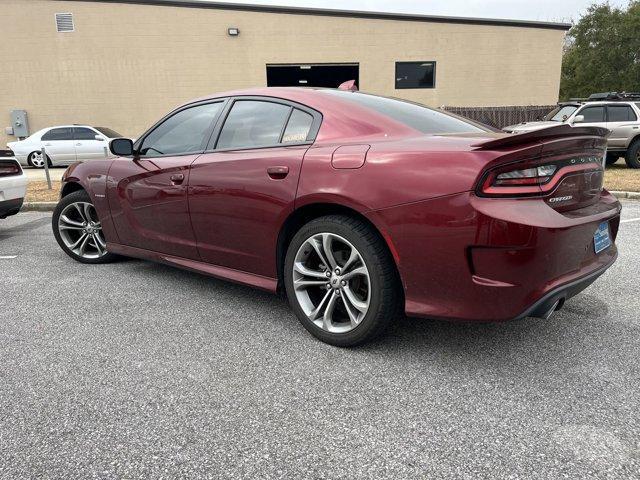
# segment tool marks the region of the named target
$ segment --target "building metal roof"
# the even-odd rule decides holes
[[[132,4],[170,6],[179,7],[198,8],[288,14],[338,17],[421,22],[504,26],[564,30],[570,29],[572,25],[568,23],[502,19],[445,16],[399,13],[315,8],[234,3],[225,3],[206,0],[63,0],[67,1]]]

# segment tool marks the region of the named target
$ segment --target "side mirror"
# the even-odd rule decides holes
[[[100,141],[105,141],[105,138],[101,135],[95,135],[95,140]]]
[[[576,115],[574,118],[572,123],[579,123],[584,122],[584,116],[582,115]]]
[[[110,141],[109,148],[111,153],[117,156],[132,156],[134,152],[133,147],[133,143],[131,139],[125,138],[117,138]]]

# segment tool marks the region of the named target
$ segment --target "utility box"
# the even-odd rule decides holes
[[[11,125],[13,129],[13,135],[17,137],[29,137],[29,130],[27,114],[26,110],[12,110],[10,116],[11,121]]]

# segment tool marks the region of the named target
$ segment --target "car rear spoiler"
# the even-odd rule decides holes
[[[606,138],[610,132],[606,128],[587,126],[580,126],[574,127],[567,124],[562,124],[528,132],[516,134],[505,134],[504,136],[472,145],[476,150],[491,150],[500,149],[554,139],[576,137],[599,137]]]

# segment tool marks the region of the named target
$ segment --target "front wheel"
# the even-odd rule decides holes
[[[112,261],[118,257],[107,251],[106,242],[98,215],[90,197],[86,191],[80,190],[68,195],[61,199],[54,211],[52,219],[52,226],[54,235],[58,243],[65,253],[75,260],[84,263],[98,264]]]
[[[357,219],[340,215],[331,215],[316,219],[303,226],[293,238],[288,249],[285,262],[284,282],[289,302],[303,326],[318,339],[335,346],[353,346],[370,340],[381,334],[398,315],[402,296],[394,263],[380,235],[367,224]]]
[[[626,153],[625,158],[626,163],[629,168],[640,169],[640,139],[637,139],[631,144]]]
[[[45,155],[43,155],[41,151],[35,151],[30,153],[27,159],[27,163],[31,166],[37,168],[44,168],[45,164]],[[48,166],[52,166],[51,160],[46,155],[46,161],[48,162]]]

